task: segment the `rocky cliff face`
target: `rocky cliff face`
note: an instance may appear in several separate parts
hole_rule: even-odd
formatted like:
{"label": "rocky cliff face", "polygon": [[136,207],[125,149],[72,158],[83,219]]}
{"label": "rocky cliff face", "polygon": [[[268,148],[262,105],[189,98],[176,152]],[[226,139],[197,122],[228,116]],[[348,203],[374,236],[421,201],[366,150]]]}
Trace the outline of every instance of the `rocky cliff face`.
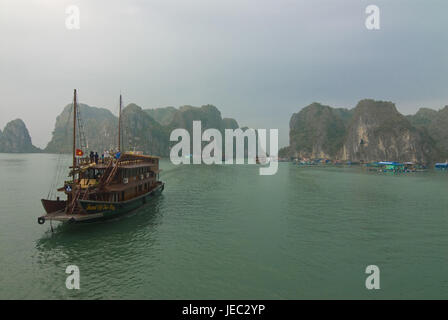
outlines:
{"label": "rocky cliff face", "polygon": [[235,129],[239,128],[238,122],[235,119],[231,118],[224,118],[222,119],[223,127],[226,129]]}
{"label": "rocky cliff face", "polygon": [[346,131],[347,116],[351,113],[346,109],[336,109],[316,103],[314,103],[302,109],[299,113],[293,114],[290,120],[290,149],[296,156],[304,158],[334,158],[340,150],[343,144]]}
{"label": "rocky cliff face", "polygon": [[212,105],[205,105],[201,107],[185,106],[180,107],[174,115],[172,120],[169,125],[172,128],[183,128],[187,130],[191,136],[192,132],[192,127],[193,121],[201,121],[201,126],[203,130],[209,128],[213,128],[217,129],[222,132],[230,122],[229,120],[223,121],[220,111],[216,107]]}
{"label": "rocky cliff face", "polygon": [[409,115],[405,117],[410,121],[412,125],[419,127],[427,127],[432,121],[436,119],[439,112],[435,110],[427,108],[420,108],[415,115]]}
{"label": "rocky cliff face", "polygon": [[437,147],[443,154],[445,160],[448,156],[448,106],[447,106],[437,111],[430,109],[422,108],[414,115],[407,116],[407,118],[412,124],[420,129],[429,135],[434,141]]}
{"label": "rocky cliff face", "polygon": [[11,153],[29,153],[40,152],[41,150],[33,145],[27,128],[24,122],[20,119],[16,119],[8,123],[5,127],[3,132],[0,131],[0,152]]}
{"label": "rocky cliff face", "polygon": [[363,100],[358,103],[348,127],[344,143],[340,154],[340,158],[346,160],[358,161],[362,160],[367,161],[402,161],[427,162],[434,161],[437,156],[437,150],[432,140],[423,132],[419,130],[410,123],[408,119],[399,113],[393,103],[380,101],[368,100]]}
{"label": "rocky cliff face", "polygon": [[[193,131],[192,126],[194,121],[201,121],[201,127],[203,131],[209,128],[213,128],[219,130],[223,136],[222,142],[223,148],[225,145],[225,137],[224,133],[225,129],[235,129],[239,128],[237,121],[231,118],[222,118],[221,113],[214,105],[204,105],[200,107],[188,106],[181,106],[174,115],[172,120],[168,126],[170,131],[177,128],[182,128],[187,130],[192,138]],[[234,143],[234,156],[236,153],[236,146]],[[190,144],[191,152],[193,149],[193,143]],[[202,142],[203,148],[208,142]],[[247,145],[245,145],[245,154],[247,154]]]}
{"label": "rocky cliff face", "polygon": [[[93,150],[100,152],[104,150],[109,150],[116,147],[118,142],[118,118],[112,114],[109,110],[102,108],[92,107],[85,104],[79,104],[79,109],[88,148],[86,151]],[[61,152],[66,153],[72,152],[73,118],[72,105],[68,104],[57,118],[51,141],[48,144],[45,150],[46,152],[55,153]]]}
{"label": "rocky cliff face", "polygon": [[144,111],[160,124],[165,126],[170,124],[173,119],[174,115],[178,110],[174,107],[170,106],[169,107],[150,109],[145,109]]}
{"label": "rocky cliff face", "polygon": [[169,133],[168,129],[160,124],[138,106],[134,104],[129,104],[122,112],[123,140],[123,150],[138,150],[148,154],[163,156],[169,155]]}
{"label": "rocky cliff face", "polygon": [[289,155],[310,158],[327,158],[356,161],[411,161],[428,163],[440,160],[442,153],[429,133],[412,124],[408,118],[400,114],[393,103],[389,102],[370,100],[361,100],[353,110],[337,109],[315,103],[305,108],[292,116],[290,123],[290,146],[287,150]]}
{"label": "rocky cliff face", "polygon": [[[227,128],[235,129],[239,127],[235,119],[222,118],[219,110],[214,105],[206,105],[201,107],[183,106],[178,109],[171,107],[145,110],[134,104],[129,104],[122,112],[122,125],[123,131],[122,150],[139,150],[151,154],[162,156],[169,156],[170,145],[169,136],[171,131],[176,128],[186,129],[192,136],[192,122],[199,119],[202,123],[202,129],[215,128],[222,132]],[[118,141],[118,118],[106,109],[93,107],[83,104],[79,105],[85,135],[88,143],[88,149],[100,152],[104,150],[116,149]],[[66,106],[61,114],[57,118],[52,138],[46,147],[46,152],[61,152],[70,153],[72,149],[72,128],[73,116],[71,111],[72,104]]]}

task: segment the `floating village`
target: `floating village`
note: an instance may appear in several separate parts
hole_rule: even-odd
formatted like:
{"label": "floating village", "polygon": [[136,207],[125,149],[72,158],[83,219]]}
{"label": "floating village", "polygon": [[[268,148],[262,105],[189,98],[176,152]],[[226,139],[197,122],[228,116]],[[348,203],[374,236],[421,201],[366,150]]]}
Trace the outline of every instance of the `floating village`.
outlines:
{"label": "floating village", "polygon": [[405,173],[426,172],[430,170],[441,171],[448,171],[448,161],[439,163],[436,163],[432,166],[420,163],[412,162],[382,161],[374,161],[370,162],[358,161],[360,162],[348,161],[334,160],[323,158],[312,159],[302,158],[292,158],[290,161],[301,167],[328,167],[332,166],[337,167],[346,167],[357,166],[367,171],[372,172],[384,173],[388,172],[393,173]]}

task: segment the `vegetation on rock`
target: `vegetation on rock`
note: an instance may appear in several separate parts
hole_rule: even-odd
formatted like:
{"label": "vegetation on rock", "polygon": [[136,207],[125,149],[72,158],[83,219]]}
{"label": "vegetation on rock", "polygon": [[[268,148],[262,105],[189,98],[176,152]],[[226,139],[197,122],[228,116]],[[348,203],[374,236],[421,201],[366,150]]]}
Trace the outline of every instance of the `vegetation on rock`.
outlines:
{"label": "vegetation on rock", "polygon": [[24,122],[20,119],[16,119],[7,123],[2,133],[0,130],[0,152],[9,153],[30,153],[41,152],[41,150],[33,145],[27,128]]}

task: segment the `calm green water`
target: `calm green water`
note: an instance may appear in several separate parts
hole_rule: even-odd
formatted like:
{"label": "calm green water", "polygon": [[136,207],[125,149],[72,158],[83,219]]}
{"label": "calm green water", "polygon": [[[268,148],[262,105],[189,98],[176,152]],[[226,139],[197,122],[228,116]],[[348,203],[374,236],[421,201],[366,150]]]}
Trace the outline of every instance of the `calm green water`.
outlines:
{"label": "calm green water", "polygon": [[[48,223],[39,226],[35,219],[43,213],[39,198],[46,196],[53,177],[57,156],[44,154],[24,155],[0,154],[0,298],[39,299],[79,298],[100,299],[114,298],[173,299],[291,299],[314,298],[448,298],[448,196],[448,175],[441,173],[413,174],[399,176],[370,174],[355,168],[300,168],[288,163],[282,163],[276,176],[259,176],[256,165],[214,166],[174,166],[167,161],[162,162],[162,179],[167,183],[164,193],[140,211],[121,219],[87,225],[58,226],[52,235]],[[371,264],[378,265],[381,271],[381,290],[365,290],[365,267]],[[67,290],[65,286],[65,267],[71,264],[78,265],[81,275],[81,290]]]}

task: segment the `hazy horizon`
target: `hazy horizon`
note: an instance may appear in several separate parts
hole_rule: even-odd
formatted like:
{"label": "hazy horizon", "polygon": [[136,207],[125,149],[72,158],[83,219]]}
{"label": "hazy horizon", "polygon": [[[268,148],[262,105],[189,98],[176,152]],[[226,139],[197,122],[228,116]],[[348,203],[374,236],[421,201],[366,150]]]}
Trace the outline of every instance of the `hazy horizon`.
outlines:
{"label": "hazy horizon", "polygon": [[[369,98],[394,102],[401,113],[410,115],[422,107],[438,110],[448,104],[448,22],[446,18],[448,2],[440,0],[423,2],[416,1],[352,0],[337,3],[333,1],[251,0],[204,1],[199,0],[105,1],[65,0],[55,3],[49,0],[1,0],[0,5],[0,33],[5,48],[0,52],[0,92],[2,99],[0,110],[0,131],[11,120],[21,118],[26,124],[35,145],[44,148],[50,139],[56,118],[71,100],[74,88],[79,89],[79,101],[92,106],[107,108],[117,115],[119,93],[123,92],[125,104],[134,103],[145,109],[170,106],[214,104],[224,116],[236,119],[240,125],[256,128],[279,128],[279,146],[287,146],[289,120],[292,114],[315,101],[334,107],[353,108],[360,99]],[[381,30],[365,29],[365,7],[376,4],[381,9]],[[65,8],[74,4],[80,8],[80,30],[67,30]]]}

